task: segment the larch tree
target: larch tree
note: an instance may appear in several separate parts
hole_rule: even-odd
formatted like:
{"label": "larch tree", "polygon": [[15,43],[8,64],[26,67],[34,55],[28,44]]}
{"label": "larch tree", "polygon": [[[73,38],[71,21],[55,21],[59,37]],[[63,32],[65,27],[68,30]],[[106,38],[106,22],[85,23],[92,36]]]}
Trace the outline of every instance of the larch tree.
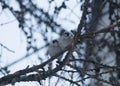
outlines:
{"label": "larch tree", "polygon": [[[18,82],[29,82],[30,81],[38,83],[43,86],[101,86],[120,86],[120,1],[118,0],[60,0],[4,0],[0,0],[1,12],[7,9],[15,18],[15,20],[19,23],[18,27],[23,34],[26,41],[26,52],[25,56],[20,58],[13,62],[4,66],[0,62],[0,86],[8,85],[9,84],[14,85]],[[23,69],[18,68],[18,71],[11,73],[10,67],[17,64],[24,64],[21,62],[25,59],[29,60],[30,56],[36,58],[38,62],[35,62],[30,65],[29,64]],[[8,50],[8,52],[14,52],[6,46],[0,42],[1,50],[4,48]],[[8,25],[5,23],[1,23],[0,25]],[[0,53],[0,58],[2,58],[2,53]]]}

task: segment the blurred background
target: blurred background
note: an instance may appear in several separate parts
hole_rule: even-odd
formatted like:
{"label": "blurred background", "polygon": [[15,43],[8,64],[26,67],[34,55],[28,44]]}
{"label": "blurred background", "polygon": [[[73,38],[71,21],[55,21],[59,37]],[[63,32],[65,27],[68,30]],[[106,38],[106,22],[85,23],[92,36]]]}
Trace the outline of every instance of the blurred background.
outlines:
{"label": "blurred background", "polygon": [[[0,0],[0,80],[1,86],[22,86],[20,85],[29,86],[97,86],[112,86],[119,86],[120,84],[120,36],[120,0]],[[61,64],[57,62],[55,58],[49,62],[50,56],[47,52],[48,47],[55,39],[59,40],[64,32],[68,32],[68,33],[73,35],[71,36],[76,37],[77,43],[75,46],[77,48],[72,53],[68,63],[59,67]],[[62,53],[63,59],[66,58],[67,54],[70,50],[67,49],[66,51]],[[36,65],[40,65],[48,60],[48,62],[44,66],[34,69]],[[16,71],[19,71],[19,76],[15,75]],[[27,69],[34,67],[32,71]],[[8,74],[13,74],[9,77],[5,77],[10,75]],[[20,72],[22,69],[25,73]],[[76,34],[79,36],[75,36]]]}

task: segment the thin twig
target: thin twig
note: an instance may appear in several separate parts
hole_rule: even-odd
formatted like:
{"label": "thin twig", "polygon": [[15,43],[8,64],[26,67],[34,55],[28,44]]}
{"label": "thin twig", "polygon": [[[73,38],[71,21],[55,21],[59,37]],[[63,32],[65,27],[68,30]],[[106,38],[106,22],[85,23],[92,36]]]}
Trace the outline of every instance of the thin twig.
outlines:
{"label": "thin twig", "polygon": [[0,43],[0,46],[13,53],[15,53],[15,52],[4,45]]}
{"label": "thin twig", "polygon": [[0,26],[2,26],[13,22],[17,20],[15,18],[14,20],[8,21],[0,24]]}
{"label": "thin twig", "polygon": [[82,86],[79,84],[75,81],[68,79],[57,74],[54,74],[54,76],[58,77],[64,80],[77,85],[78,86]]}

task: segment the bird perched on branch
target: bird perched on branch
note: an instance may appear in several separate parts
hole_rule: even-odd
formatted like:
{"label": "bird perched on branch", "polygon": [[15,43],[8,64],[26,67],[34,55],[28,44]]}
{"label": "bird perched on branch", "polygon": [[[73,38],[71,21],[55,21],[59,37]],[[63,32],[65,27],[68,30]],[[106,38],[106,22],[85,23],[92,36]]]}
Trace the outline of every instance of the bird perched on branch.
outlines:
{"label": "bird perched on branch", "polygon": [[67,51],[72,44],[72,42],[73,36],[69,34],[71,33],[66,32],[64,33],[63,33],[61,37],[58,39],[57,40],[53,40],[51,44],[50,42],[50,45],[48,47],[48,51],[47,51],[50,56],[53,57],[56,55],[60,54],[62,55],[59,55],[58,59],[60,62],[63,54],[61,54],[61,52],[66,51]]}

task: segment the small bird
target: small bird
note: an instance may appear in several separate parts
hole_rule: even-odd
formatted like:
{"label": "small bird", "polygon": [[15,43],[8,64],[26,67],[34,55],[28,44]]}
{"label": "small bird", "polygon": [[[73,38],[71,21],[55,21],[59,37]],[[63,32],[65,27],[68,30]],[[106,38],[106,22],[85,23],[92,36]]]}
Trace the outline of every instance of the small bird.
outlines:
{"label": "small bird", "polygon": [[[65,48],[68,48],[71,44],[72,46],[72,40],[73,36],[69,36],[71,35],[68,33],[64,33],[59,39],[51,41],[53,42],[49,44],[51,45],[48,46],[48,51],[47,51],[50,56],[53,57],[57,54],[57,55],[61,53],[62,51],[66,51],[67,49]],[[61,61],[62,57],[63,54],[58,57],[58,61]]]}
{"label": "small bird", "polygon": [[53,40],[51,44],[50,42],[50,45],[48,47],[48,51],[47,51],[50,56],[53,57],[57,54],[59,54],[62,50],[59,45],[58,40]]}

